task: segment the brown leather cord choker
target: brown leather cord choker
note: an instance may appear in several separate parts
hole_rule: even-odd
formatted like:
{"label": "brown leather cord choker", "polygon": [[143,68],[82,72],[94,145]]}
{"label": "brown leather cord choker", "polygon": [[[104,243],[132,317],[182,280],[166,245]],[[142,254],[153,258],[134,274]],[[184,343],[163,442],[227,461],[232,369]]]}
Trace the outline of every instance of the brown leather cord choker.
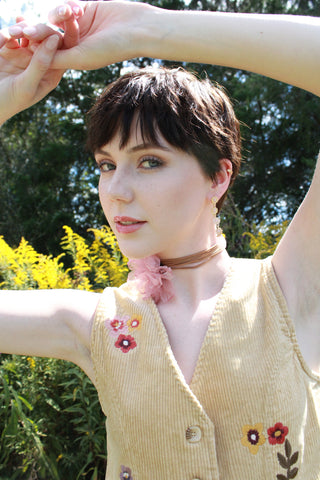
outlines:
{"label": "brown leather cord choker", "polygon": [[221,247],[216,244],[208,249],[197,252],[193,254],[182,257],[177,258],[165,259],[161,260],[161,266],[165,266],[174,269],[181,269],[196,268],[207,262],[215,256],[222,252],[224,249],[224,247]]}

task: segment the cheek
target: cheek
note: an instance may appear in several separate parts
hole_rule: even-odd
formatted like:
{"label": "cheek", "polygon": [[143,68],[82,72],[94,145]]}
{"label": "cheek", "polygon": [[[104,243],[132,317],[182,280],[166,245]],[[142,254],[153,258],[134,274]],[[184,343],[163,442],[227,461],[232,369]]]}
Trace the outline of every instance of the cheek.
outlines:
{"label": "cheek", "polygon": [[108,198],[107,192],[106,190],[106,186],[102,180],[102,178],[100,177],[98,186],[98,190],[100,203],[102,207],[104,213],[107,218],[108,218],[109,203]]}

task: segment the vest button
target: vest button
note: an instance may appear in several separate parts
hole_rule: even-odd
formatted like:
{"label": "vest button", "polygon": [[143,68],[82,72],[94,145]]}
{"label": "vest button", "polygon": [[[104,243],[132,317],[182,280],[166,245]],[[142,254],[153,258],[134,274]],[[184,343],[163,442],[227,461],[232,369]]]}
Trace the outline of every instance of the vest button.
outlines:
{"label": "vest button", "polygon": [[[189,426],[186,431],[186,440],[190,443],[196,443],[200,441],[202,436],[200,427],[198,426]],[[193,479],[196,480],[198,479]]]}

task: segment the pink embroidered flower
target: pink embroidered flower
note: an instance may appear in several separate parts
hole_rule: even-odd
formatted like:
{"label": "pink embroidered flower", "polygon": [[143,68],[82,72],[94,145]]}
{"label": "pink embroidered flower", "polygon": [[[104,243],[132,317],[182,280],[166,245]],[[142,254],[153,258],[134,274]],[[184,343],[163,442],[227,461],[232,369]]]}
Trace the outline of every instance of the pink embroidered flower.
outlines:
{"label": "pink embroidered flower", "polygon": [[127,353],[129,350],[134,349],[137,345],[134,338],[133,337],[129,335],[125,335],[121,334],[115,343],[116,348],[120,348],[123,353]]}
{"label": "pink embroidered flower", "polygon": [[151,297],[156,304],[160,301],[166,302],[172,299],[174,295],[172,289],[171,278],[172,280],[172,273],[170,268],[165,266],[161,266],[159,257],[155,255],[140,259],[133,259],[129,260],[128,265],[132,272],[129,273],[128,280],[137,280],[137,287],[144,299]]}
{"label": "pink embroidered flower", "polygon": [[269,428],[267,432],[269,436],[268,438],[269,442],[271,445],[282,444],[284,443],[286,435],[288,434],[288,427],[284,426],[281,422],[277,422],[274,426]]}
{"label": "pink embroidered flower", "polygon": [[127,327],[128,325],[129,331],[133,332],[131,331],[139,330],[141,327],[142,318],[141,315],[138,315],[134,317],[129,319],[127,322]]}
{"label": "pink embroidered flower", "polygon": [[130,317],[126,316],[121,318],[120,317],[116,317],[112,319],[106,319],[105,321],[105,325],[109,332],[111,336],[118,337],[120,333],[125,334],[129,333],[128,332],[128,328],[127,323]]}

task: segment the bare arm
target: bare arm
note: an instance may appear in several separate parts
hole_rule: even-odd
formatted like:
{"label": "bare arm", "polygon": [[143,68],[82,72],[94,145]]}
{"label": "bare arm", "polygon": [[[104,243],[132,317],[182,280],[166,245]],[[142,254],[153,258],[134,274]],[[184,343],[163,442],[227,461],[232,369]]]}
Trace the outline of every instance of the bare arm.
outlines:
{"label": "bare arm", "polygon": [[[69,290],[37,291],[0,291],[0,351],[4,353],[12,353],[61,358],[72,361],[80,366],[93,379],[90,355],[90,338],[91,324],[99,296],[98,294]],[[37,41],[30,41],[24,36],[19,43],[20,33],[26,24],[22,20],[13,39],[7,31],[0,31],[0,124],[16,113],[36,103],[54,88],[60,80],[64,70],[51,70],[52,60],[62,38],[45,25],[37,26],[38,39],[41,43],[37,46]]]}
{"label": "bare arm", "polygon": [[279,282],[287,302],[289,312],[295,323],[297,337],[303,354],[310,367],[315,371],[320,373],[320,247],[320,160],[318,159],[316,170],[309,190],[306,196],[277,248],[272,261]]}
{"label": "bare arm", "polygon": [[[67,68],[90,69],[99,68],[111,63],[140,56],[181,61],[208,63],[244,69],[271,77],[305,89],[316,94],[320,94],[320,22],[320,18],[282,15],[246,14],[186,11],[171,11],[136,2],[112,2],[81,2],[84,12],[83,16],[79,20],[80,40],[77,46],[68,50],[57,52],[54,63],[54,68]],[[50,15],[52,23],[61,24],[62,18],[57,7]]]}
{"label": "bare arm", "polygon": [[90,353],[90,343],[91,327],[96,307],[99,300],[100,294],[75,290],[36,290],[32,291],[0,291],[0,324],[1,328],[0,343],[0,352],[6,353],[20,354],[58,358],[71,361],[79,365],[93,380],[93,374]]}

